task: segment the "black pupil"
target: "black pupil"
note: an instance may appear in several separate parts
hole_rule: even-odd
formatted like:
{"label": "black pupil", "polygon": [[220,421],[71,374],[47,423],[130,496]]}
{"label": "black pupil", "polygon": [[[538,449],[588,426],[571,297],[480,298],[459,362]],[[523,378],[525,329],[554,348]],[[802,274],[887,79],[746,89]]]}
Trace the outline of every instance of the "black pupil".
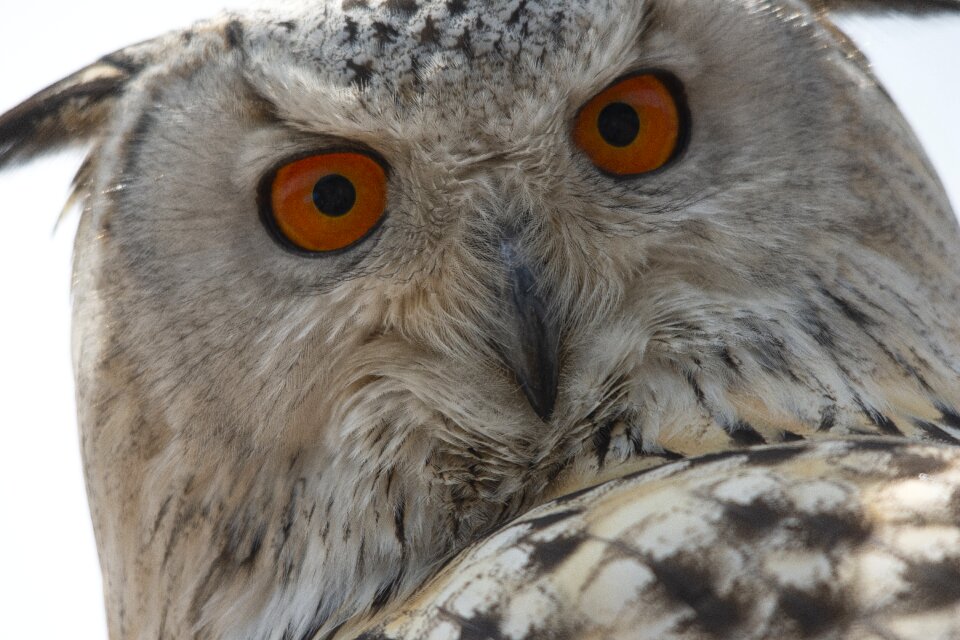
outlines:
{"label": "black pupil", "polygon": [[613,102],[602,109],[598,117],[598,129],[603,139],[612,146],[621,147],[627,146],[635,140],[639,132],[640,126],[639,116],[634,108],[622,102]]}
{"label": "black pupil", "polygon": [[351,210],[356,200],[356,191],[350,180],[339,174],[332,174],[322,178],[316,182],[313,191],[313,201],[317,209],[324,215],[334,217],[342,216]]}

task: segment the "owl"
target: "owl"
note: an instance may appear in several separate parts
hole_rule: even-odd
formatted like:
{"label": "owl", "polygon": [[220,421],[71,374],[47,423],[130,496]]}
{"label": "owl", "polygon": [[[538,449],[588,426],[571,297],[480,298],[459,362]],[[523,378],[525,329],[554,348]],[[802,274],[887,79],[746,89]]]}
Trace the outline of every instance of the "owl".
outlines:
{"label": "owl", "polygon": [[835,11],[960,11],[956,2],[844,2],[788,0],[317,0],[230,14],[111,53],[0,116],[0,167],[66,146],[90,145],[74,186],[82,212],[75,243],[72,334],[82,452],[112,638],[511,638],[955,638],[960,630],[960,231],[938,179],[911,131],[857,49],[831,21]]}

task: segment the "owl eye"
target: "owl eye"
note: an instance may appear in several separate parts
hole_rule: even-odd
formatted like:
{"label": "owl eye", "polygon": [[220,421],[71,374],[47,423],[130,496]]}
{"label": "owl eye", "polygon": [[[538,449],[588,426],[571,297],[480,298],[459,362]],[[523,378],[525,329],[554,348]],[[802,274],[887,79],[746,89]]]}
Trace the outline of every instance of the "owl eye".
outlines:
{"label": "owl eye", "polygon": [[587,102],[576,115],[573,131],[574,142],[601,171],[618,176],[633,176],[650,172],[661,168],[678,156],[683,149],[689,129],[689,115],[686,109],[681,85],[677,79],[665,73],[648,71],[635,74],[617,81]]}
{"label": "owl eye", "polygon": [[367,154],[356,152],[334,152],[314,155],[286,163],[267,176],[261,187],[261,215],[266,225],[282,244],[304,252],[323,253],[347,248],[366,237],[383,217],[386,205],[387,177],[383,163]]}

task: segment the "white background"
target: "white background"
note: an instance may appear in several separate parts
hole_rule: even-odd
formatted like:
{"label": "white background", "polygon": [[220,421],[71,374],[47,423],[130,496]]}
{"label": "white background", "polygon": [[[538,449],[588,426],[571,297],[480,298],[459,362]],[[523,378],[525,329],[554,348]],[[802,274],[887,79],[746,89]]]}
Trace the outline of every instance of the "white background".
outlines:
{"label": "white background", "polygon": [[[99,571],[83,486],[75,424],[69,350],[69,263],[75,214],[54,234],[52,230],[81,157],[73,152],[0,174],[0,295],[0,486],[0,636],[7,638],[105,638]],[[217,13],[224,0],[168,0],[158,3],[105,0],[48,3],[25,0],[2,0],[0,27],[0,111],[5,111],[37,90],[110,51]],[[879,74],[907,114],[944,180],[956,209],[960,203],[960,17],[921,21],[856,19],[846,23],[876,63]],[[233,8],[250,3],[233,0]]]}

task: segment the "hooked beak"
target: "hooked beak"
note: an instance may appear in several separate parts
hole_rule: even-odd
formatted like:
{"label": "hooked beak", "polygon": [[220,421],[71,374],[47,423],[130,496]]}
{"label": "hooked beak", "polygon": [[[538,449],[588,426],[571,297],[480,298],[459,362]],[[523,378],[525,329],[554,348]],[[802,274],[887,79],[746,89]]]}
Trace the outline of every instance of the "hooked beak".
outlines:
{"label": "hooked beak", "polygon": [[538,295],[534,273],[528,265],[520,256],[511,237],[501,241],[501,256],[506,267],[507,277],[503,293],[504,322],[507,331],[502,344],[501,356],[508,367],[515,373],[517,381],[534,411],[545,422],[549,422],[554,409],[558,391],[558,333],[555,325],[548,316],[546,306]]}

